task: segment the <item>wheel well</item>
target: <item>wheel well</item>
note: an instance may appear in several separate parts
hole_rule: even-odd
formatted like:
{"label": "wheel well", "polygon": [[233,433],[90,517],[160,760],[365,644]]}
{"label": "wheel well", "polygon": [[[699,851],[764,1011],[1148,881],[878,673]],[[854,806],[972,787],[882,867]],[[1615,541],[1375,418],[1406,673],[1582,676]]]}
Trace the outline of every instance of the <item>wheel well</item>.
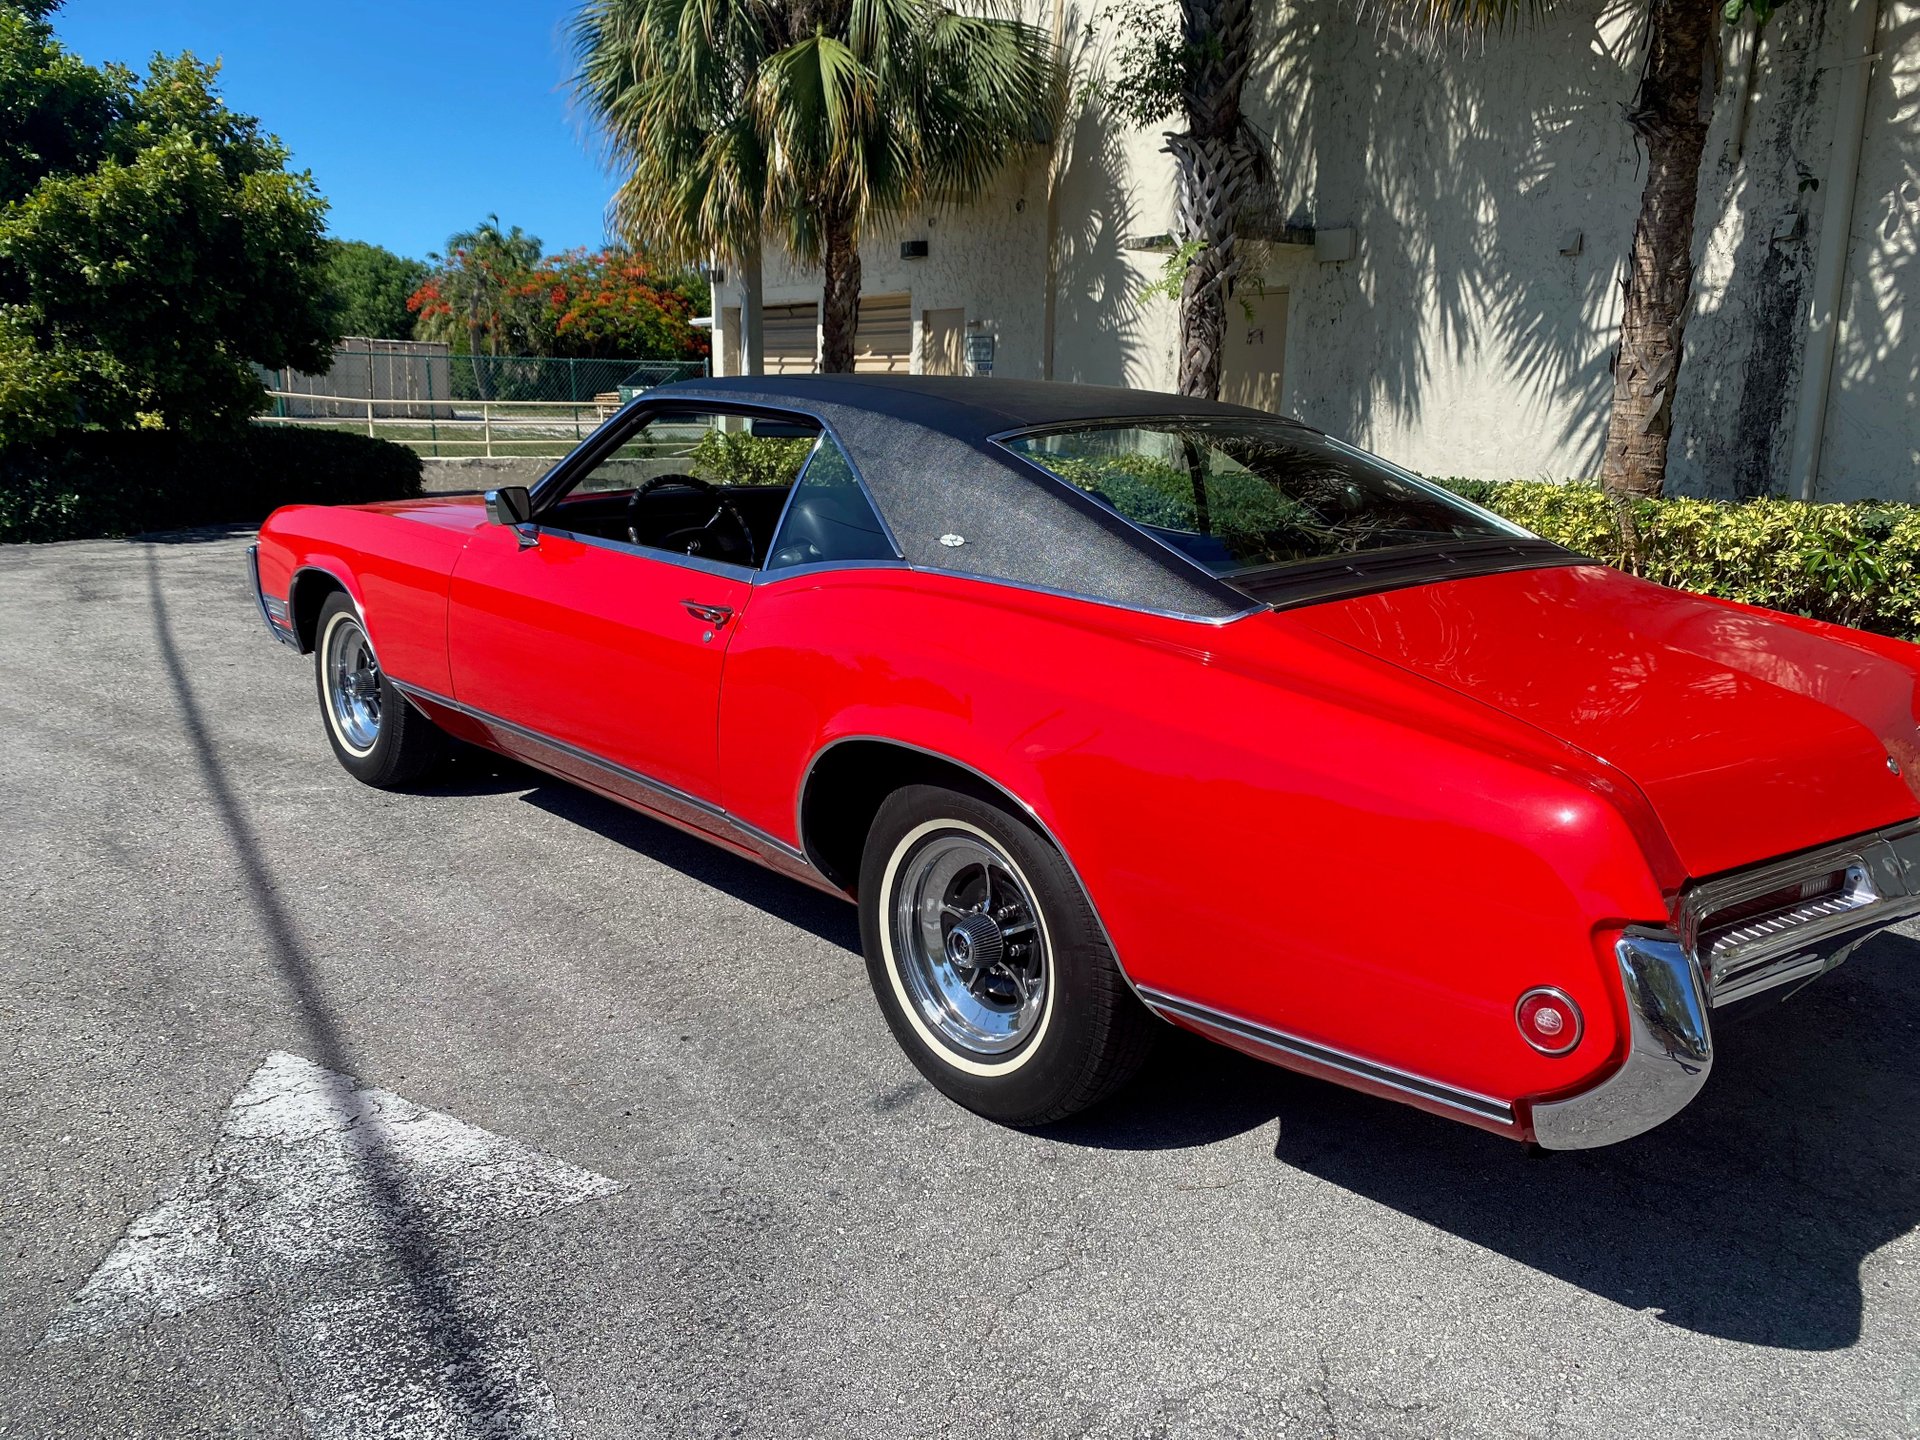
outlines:
{"label": "wheel well", "polygon": [[889,795],[910,784],[931,784],[969,795],[1012,810],[1009,795],[961,764],[889,741],[864,739],[838,742],[816,760],[802,794],[799,817],[801,844],[823,876],[850,893],[857,889],[864,846],[878,811]]}
{"label": "wheel well", "polygon": [[322,570],[307,568],[297,572],[293,578],[289,594],[289,615],[302,654],[310,653],[317,642],[317,628],[319,612],[328,594],[338,591],[344,593],[346,588],[336,577]]}

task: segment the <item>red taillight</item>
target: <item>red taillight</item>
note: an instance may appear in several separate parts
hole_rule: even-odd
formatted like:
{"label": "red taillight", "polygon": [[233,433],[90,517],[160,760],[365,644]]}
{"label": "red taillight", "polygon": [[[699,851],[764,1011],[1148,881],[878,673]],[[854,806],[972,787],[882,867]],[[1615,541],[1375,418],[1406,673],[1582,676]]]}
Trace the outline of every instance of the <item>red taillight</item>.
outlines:
{"label": "red taillight", "polygon": [[1527,1043],[1543,1053],[1556,1056],[1570,1053],[1580,1041],[1583,1031],[1583,1021],[1579,1010],[1571,998],[1555,988],[1539,987],[1522,994],[1515,1008],[1516,1024]]}

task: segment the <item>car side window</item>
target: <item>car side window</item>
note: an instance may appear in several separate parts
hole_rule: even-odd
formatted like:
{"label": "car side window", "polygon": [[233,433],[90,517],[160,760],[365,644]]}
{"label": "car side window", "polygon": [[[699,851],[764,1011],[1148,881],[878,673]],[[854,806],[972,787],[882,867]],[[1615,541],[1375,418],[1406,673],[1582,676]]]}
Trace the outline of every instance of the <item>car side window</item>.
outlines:
{"label": "car side window", "polygon": [[764,563],[772,537],[797,478],[820,440],[820,426],[812,420],[693,408],[656,411],[617,447],[605,452],[554,497],[542,496],[536,521],[556,531],[751,568]]}
{"label": "car side window", "polygon": [[799,479],[764,565],[770,571],[808,564],[870,560],[880,561],[897,559],[895,549],[846,456],[830,436],[823,436]]}

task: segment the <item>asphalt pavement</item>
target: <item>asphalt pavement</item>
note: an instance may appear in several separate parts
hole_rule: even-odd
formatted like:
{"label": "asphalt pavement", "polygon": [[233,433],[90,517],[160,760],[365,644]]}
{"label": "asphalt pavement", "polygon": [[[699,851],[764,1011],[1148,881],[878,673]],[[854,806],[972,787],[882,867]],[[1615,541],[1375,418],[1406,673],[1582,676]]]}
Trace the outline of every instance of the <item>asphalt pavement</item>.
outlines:
{"label": "asphalt pavement", "polygon": [[[270,640],[246,587],[243,534],[0,549],[0,1398],[0,1434],[12,1436],[987,1436],[1911,1436],[1920,1433],[1920,939],[1889,934],[1797,1000],[1723,1033],[1714,1078],[1697,1104],[1654,1134],[1599,1153],[1532,1158],[1517,1145],[1175,1038],[1120,1100],[1064,1129],[1023,1135],[972,1117],[927,1088],[892,1042],[866,988],[852,909],[598,799],[514,767],[470,763],[420,794],[381,794],[352,782],[327,750],[308,662]],[[1489,942],[1466,916],[1434,916],[1470,953]]]}

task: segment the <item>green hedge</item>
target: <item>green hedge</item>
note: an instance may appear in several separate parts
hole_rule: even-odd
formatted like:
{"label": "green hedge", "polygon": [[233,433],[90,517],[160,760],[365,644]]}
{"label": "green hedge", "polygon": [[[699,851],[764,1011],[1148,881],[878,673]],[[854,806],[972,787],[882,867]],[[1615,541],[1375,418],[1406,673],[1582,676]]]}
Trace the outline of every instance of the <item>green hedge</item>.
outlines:
{"label": "green hedge", "polygon": [[730,432],[709,428],[692,448],[689,456],[691,474],[716,485],[775,486],[793,483],[815,442],[806,438],[755,435],[748,432]]}
{"label": "green hedge", "polygon": [[160,430],[79,433],[38,448],[14,448],[0,453],[0,542],[49,541],[130,534],[223,523],[257,523],[277,506],[294,503],[355,503],[420,495],[422,462],[405,446],[344,432],[258,427],[228,435],[196,437]]}
{"label": "green hedge", "polygon": [[1548,539],[1664,584],[1904,638],[1920,638],[1920,506],[1885,503],[1842,504],[1763,499],[1735,503],[1683,498],[1617,501],[1592,484],[1446,479],[1439,483]]}

